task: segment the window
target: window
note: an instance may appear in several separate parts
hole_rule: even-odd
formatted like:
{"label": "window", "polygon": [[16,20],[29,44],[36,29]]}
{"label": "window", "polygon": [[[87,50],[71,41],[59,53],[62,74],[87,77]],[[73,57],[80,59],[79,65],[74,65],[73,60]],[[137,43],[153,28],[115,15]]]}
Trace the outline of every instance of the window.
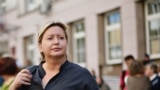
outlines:
{"label": "window", "polygon": [[1,55],[5,54],[9,54],[8,49],[8,42],[6,41],[1,41],[0,44],[0,53]]}
{"label": "window", "polygon": [[74,49],[73,47],[73,54],[75,55],[73,55],[75,62],[81,65],[81,66],[85,66],[85,58],[86,60],[85,51],[85,29],[83,20],[79,20],[81,21],[78,21],[74,23],[73,24],[73,28],[72,26],[73,30],[73,45]]}
{"label": "window", "polygon": [[122,48],[121,33],[121,29],[120,16],[120,12],[118,11],[113,11],[115,12],[107,13],[105,16],[105,43],[106,51],[105,49],[106,53],[106,59],[108,64],[115,63],[117,63],[121,61],[122,53]]}
{"label": "window", "polygon": [[26,0],[26,8],[27,12],[33,11],[36,7],[36,5],[35,0]]}
{"label": "window", "polygon": [[158,13],[160,13],[160,0],[156,0],[154,1],[153,1],[147,4],[148,10],[148,14],[150,15]]}
{"label": "window", "polygon": [[146,2],[146,6],[145,4],[146,10],[146,23],[147,33],[146,32],[147,36],[146,34],[147,40],[147,49],[148,53],[152,54],[151,55],[151,58],[160,58],[159,54],[160,56],[160,0],[153,0],[155,1],[150,1]]}
{"label": "window", "polygon": [[25,42],[24,40],[25,46],[25,58],[26,62],[28,62],[33,63],[34,59],[34,39],[32,34],[31,36],[25,37]]}
{"label": "window", "polygon": [[160,52],[160,28],[159,24],[160,26],[159,20],[153,20],[149,21],[149,29],[150,37],[149,35],[150,39],[150,53],[153,54],[159,54]]}
{"label": "window", "polygon": [[1,0],[0,3],[0,15],[4,14],[6,9],[6,0]]}

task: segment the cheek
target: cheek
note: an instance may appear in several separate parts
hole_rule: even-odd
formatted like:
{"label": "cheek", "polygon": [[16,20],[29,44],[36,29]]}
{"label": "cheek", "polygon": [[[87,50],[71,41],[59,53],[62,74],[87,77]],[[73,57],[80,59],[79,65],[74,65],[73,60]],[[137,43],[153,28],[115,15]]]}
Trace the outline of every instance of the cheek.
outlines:
{"label": "cheek", "polygon": [[145,72],[146,73],[149,71],[146,69]]}
{"label": "cheek", "polygon": [[64,49],[67,49],[67,44],[68,46],[67,42],[62,42],[62,44],[61,44]]}
{"label": "cheek", "polygon": [[64,45],[63,48],[63,50],[66,54],[67,50],[67,45]]}
{"label": "cheek", "polygon": [[126,62],[127,67],[129,64],[129,62]]}
{"label": "cheek", "polygon": [[42,50],[44,51],[50,48],[50,45],[46,43],[43,43],[42,46]]}
{"label": "cheek", "polygon": [[149,74],[151,72],[148,68],[146,71],[146,74]]}
{"label": "cheek", "polygon": [[148,75],[148,70],[145,70],[145,75],[149,76]]}

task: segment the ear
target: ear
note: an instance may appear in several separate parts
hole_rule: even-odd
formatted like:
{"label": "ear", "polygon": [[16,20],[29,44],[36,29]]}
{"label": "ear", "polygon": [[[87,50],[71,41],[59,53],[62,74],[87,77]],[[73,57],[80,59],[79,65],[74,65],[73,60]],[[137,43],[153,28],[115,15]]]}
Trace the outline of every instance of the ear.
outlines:
{"label": "ear", "polygon": [[42,47],[43,46],[39,43],[38,45],[40,53],[41,52],[43,52]]}

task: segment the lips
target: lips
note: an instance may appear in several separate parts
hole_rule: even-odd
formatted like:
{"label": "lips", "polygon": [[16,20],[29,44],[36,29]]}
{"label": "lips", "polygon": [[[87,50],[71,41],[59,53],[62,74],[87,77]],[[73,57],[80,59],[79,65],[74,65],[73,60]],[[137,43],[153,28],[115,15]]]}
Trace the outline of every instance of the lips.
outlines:
{"label": "lips", "polygon": [[60,48],[53,48],[52,50],[56,51],[60,51],[62,49]]}

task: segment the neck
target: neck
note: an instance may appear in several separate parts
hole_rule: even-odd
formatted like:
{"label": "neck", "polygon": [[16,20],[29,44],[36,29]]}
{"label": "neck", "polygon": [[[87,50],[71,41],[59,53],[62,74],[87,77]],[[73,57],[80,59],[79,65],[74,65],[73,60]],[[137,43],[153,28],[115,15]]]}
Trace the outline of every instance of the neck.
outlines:
{"label": "neck", "polygon": [[46,57],[45,60],[46,61],[43,66],[46,70],[53,71],[54,71],[57,70],[55,71],[59,70],[59,69],[61,66],[66,60],[66,56],[62,56],[64,57]]}
{"label": "neck", "polygon": [[157,74],[153,73],[149,75],[151,76],[149,77],[153,77],[152,76]]}

